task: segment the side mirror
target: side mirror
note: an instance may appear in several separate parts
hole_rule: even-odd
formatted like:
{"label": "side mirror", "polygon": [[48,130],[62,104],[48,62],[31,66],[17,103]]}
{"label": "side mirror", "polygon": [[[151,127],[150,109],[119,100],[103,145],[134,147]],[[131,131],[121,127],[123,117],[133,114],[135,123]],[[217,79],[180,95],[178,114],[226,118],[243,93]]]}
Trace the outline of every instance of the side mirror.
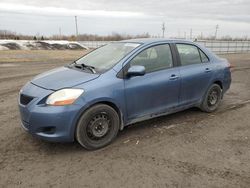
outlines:
{"label": "side mirror", "polygon": [[137,65],[133,65],[135,66],[132,66],[128,69],[127,74],[128,77],[137,76],[141,76],[145,75],[145,67],[143,66]]}

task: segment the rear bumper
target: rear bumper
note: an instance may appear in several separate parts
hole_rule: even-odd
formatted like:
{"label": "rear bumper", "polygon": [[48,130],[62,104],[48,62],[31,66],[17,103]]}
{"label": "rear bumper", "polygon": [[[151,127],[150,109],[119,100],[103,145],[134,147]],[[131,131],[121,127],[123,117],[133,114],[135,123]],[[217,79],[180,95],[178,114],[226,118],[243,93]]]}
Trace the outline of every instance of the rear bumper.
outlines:
{"label": "rear bumper", "polygon": [[227,74],[224,78],[223,85],[223,96],[226,92],[227,91],[230,89],[232,79],[231,81],[231,73],[230,72],[228,73]]}

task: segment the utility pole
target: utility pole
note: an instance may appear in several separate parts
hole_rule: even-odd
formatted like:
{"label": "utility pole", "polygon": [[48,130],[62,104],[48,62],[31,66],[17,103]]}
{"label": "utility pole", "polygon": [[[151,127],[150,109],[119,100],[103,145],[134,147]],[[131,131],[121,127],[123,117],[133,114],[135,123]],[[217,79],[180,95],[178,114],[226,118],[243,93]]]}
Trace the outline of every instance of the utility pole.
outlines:
{"label": "utility pole", "polygon": [[165,35],[165,22],[163,22],[162,27],[162,36],[164,39]]}
{"label": "utility pole", "polygon": [[190,39],[192,39],[192,27],[190,30]]}
{"label": "utility pole", "polygon": [[217,23],[215,30],[215,40],[217,38],[217,34],[219,27],[219,25]]}
{"label": "utility pole", "polygon": [[59,27],[59,36],[61,40],[61,35],[62,37],[61,32],[61,27]]}
{"label": "utility pole", "polygon": [[77,16],[75,16],[75,21],[76,33],[76,39],[78,35],[78,27],[77,20]]}

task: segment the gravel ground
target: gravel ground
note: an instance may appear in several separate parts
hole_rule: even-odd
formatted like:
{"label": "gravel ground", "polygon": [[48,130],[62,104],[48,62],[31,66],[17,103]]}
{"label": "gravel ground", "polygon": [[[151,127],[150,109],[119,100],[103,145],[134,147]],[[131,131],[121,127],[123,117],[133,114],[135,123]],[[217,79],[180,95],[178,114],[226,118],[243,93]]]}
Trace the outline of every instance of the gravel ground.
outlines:
{"label": "gravel ground", "polygon": [[20,125],[19,113],[17,107],[17,98],[19,89],[36,74],[67,63],[81,56],[85,51],[0,51],[0,183],[0,187],[136,187],[233,187],[250,187],[250,181],[250,58],[250,54],[239,54],[225,55],[234,66],[232,76],[233,80],[231,88],[227,93],[218,111],[211,114],[203,113],[196,109],[189,110],[143,122],[127,127],[120,133],[114,143],[103,149],[91,152],[84,150],[76,143],[61,144],[45,142],[33,137],[25,132]]}

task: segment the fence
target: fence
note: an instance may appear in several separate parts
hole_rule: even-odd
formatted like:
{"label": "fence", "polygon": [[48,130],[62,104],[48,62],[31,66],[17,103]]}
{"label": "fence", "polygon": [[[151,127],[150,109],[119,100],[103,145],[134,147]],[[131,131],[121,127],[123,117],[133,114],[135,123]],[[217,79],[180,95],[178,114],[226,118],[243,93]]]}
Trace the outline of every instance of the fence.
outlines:
{"label": "fence", "polygon": [[243,53],[250,52],[250,41],[217,41],[215,40],[211,41],[207,40],[209,41],[197,41],[197,43],[204,45],[204,46],[212,51],[217,54],[234,53]]}
{"label": "fence", "polygon": [[111,42],[112,41],[78,41],[79,43],[89,48],[97,48]]}
{"label": "fence", "polygon": [[[250,52],[250,41],[228,41],[210,40],[198,40],[196,43],[203,45],[212,51],[217,54],[234,53],[243,53]],[[97,48],[110,42],[112,41],[80,41],[78,42],[82,44],[89,48]]]}

